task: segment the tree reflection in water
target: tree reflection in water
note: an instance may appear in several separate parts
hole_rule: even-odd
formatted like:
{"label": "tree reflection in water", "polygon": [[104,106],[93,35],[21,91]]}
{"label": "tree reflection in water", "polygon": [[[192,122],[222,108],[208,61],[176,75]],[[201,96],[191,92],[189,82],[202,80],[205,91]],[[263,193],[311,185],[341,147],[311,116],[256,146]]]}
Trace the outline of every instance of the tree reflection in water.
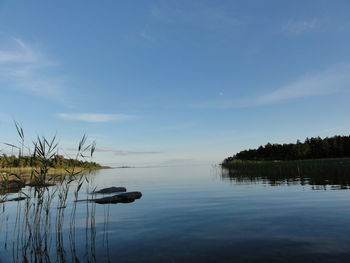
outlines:
{"label": "tree reflection in water", "polygon": [[330,189],[334,190],[345,189],[350,189],[350,166],[332,165],[299,165],[295,164],[291,165],[277,165],[261,166],[249,166],[230,168],[222,167],[221,172],[221,178],[225,180],[230,180],[236,183],[241,183],[245,184],[250,183],[265,183],[271,186],[282,185],[310,185],[312,190],[325,190]]}

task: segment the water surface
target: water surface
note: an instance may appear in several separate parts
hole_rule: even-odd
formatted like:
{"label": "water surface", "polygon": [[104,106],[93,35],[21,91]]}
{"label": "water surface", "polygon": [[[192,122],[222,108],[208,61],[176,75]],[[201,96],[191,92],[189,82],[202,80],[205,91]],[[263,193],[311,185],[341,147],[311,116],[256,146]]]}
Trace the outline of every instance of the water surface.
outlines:
{"label": "water surface", "polygon": [[[102,170],[90,176],[97,187],[124,186],[130,191],[142,191],[142,198],[132,203],[111,205],[95,205],[94,222],[94,229],[87,234],[87,206],[85,202],[78,203],[75,227],[74,258],[70,243],[68,222],[71,203],[67,206],[66,225],[63,235],[63,255],[57,257],[56,243],[53,230],[50,250],[46,262],[72,262],[76,260],[83,262],[273,262],[347,262],[350,255],[350,191],[343,188],[344,181],[324,180],[320,183],[305,177],[301,180],[297,176],[290,178],[284,176],[271,178],[257,175],[244,175],[212,166],[188,166],[180,167],[139,168]],[[1,216],[0,257],[1,262],[22,261],[13,256],[16,240],[13,230],[19,203],[8,203]],[[84,200],[86,193],[82,192],[79,197]]]}

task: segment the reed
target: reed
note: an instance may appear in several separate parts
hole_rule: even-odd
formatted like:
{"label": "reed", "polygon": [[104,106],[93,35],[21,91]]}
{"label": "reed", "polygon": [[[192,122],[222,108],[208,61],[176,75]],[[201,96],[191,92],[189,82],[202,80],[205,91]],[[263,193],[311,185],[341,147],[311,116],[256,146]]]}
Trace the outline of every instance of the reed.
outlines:
{"label": "reed", "polygon": [[[4,246],[7,250],[8,239],[12,239],[12,262],[67,262],[69,257],[72,262],[95,262],[96,228],[95,214],[96,204],[86,201],[86,230],[87,236],[84,256],[80,259],[76,246],[76,213],[79,195],[85,184],[87,194],[94,188],[88,175],[92,169],[72,166],[63,168],[64,172],[60,174],[50,175],[52,160],[57,157],[58,141],[56,135],[49,139],[45,137],[37,137],[30,148],[25,143],[24,131],[16,121],[15,126],[20,139],[19,145],[7,144],[18,150],[18,157],[23,156],[26,150],[38,165],[30,168],[30,177],[23,178],[23,170],[11,170],[1,174],[0,189],[0,203],[1,209],[0,216],[5,219],[0,224],[0,230],[5,232],[5,241]],[[26,197],[24,202],[18,202],[16,206],[16,217],[13,226],[8,221],[9,216],[6,212],[7,202],[9,194],[8,190],[13,178],[21,182],[29,179],[28,187],[18,189],[17,197]],[[87,138],[85,134],[78,144],[75,160],[91,161],[96,148],[95,142],[87,143]],[[66,220],[66,213],[69,213],[69,221]],[[68,238],[69,250],[67,248],[66,238]],[[107,232],[108,225],[103,229]],[[65,227],[68,223],[68,233]],[[12,230],[12,236],[7,236]]]}

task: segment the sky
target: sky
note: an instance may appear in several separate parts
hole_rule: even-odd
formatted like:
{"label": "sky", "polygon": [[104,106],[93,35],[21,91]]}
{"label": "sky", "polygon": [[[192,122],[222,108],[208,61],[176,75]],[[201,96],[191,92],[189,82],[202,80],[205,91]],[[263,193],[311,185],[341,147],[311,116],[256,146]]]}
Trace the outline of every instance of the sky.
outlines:
{"label": "sky", "polygon": [[[29,146],[36,136],[59,137],[60,154],[70,156],[85,133],[89,142],[96,141],[98,147],[93,160],[107,165],[150,166],[154,165],[215,164],[243,149],[254,148],[267,143],[288,143],[316,136],[350,135],[350,0],[327,1],[323,0],[283,1],[279,0],[205,1],[142,0],[138,1],[92,1],[0,0],[0,141],[14,143],[18,141],[14,120],[20,123],[24,130],[26,142]],[[0,149],[4,154],[10,150],[5,144]]]}

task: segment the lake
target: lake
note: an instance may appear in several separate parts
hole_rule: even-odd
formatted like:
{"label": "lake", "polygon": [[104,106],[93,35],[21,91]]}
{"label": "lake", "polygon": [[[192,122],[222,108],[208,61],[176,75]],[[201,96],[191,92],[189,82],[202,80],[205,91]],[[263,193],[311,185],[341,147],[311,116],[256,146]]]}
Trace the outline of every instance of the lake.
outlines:
{"label": "lake", "polygon": [[[56,200],[52,201],[51,223],[41,231],[23,234],[30,231],[25,228],[25,201],[6,203],[0,213],[0,262],[24,262],[23,253],[27,262],[189,262],[348,262],[350,254],[350,191],[343,179],[339,183],[334,179],[335,175],[329,174],[332,180],[325,180],[316,184],[306,176],[301,180],[297,177],[289,178],[285,176],[270,178],[266,176],[252,175],[246,176],[214,166],[196,166],[114,169],[99,170],[88,176],[97,189],[113,186],[124,186],[130,191],[140,191],[144,195],[133,203],[102,205],[85,202],[78,202],[73,227],[71,221],[72,202],[68,202],[67,209],[57,209]],[[60,210],[65,210],[62,231],[57,237],[55,218]],[[90,190],[86,190],[84,185],[78,199],[85,199]],[[73,199],[72,190],[67,197]]]}

